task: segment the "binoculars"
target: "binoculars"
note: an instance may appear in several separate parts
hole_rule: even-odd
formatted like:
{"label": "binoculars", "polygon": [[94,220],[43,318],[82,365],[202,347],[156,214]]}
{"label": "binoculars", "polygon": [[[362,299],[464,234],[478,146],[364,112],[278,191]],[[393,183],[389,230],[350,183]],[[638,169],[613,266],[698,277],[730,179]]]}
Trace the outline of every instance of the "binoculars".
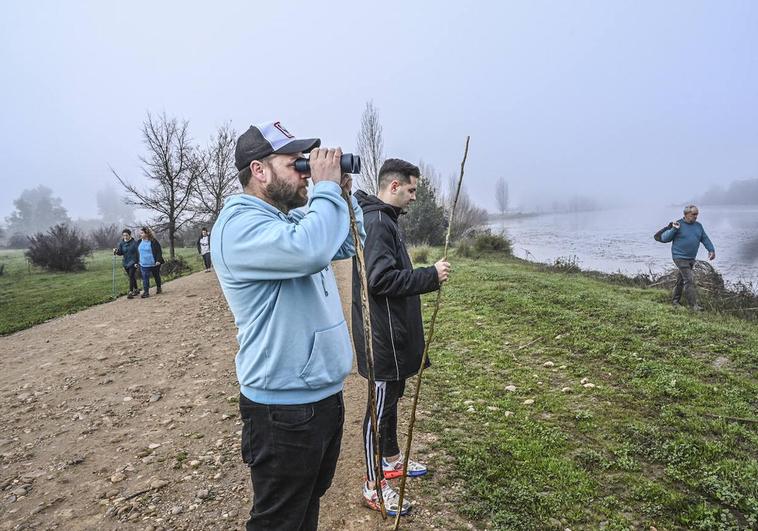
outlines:
{"label": "binoculars", "polygon": [[[361,170],[361,165],[360,156],[348,153],[341,155],[340,165],[342,173],[358,174]],[[309,160],[305,158],[298,158],[295,162],[295,169],[300,173],[309,173],[310,169]]]}

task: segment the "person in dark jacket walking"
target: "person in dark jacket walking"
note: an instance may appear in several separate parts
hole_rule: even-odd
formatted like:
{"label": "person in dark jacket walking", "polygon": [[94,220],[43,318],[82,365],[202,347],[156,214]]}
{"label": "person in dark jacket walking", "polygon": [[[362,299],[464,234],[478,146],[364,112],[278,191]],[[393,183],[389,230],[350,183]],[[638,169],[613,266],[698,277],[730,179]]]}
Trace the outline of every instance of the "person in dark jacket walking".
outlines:
{"label": "person in dark jacket walking", "polygon": [[[388,513],[395,515],[399,509],[403,515],[411,509],[412,501],[404,500],[402,509],[398,507],[399,495],[385,480],[403,476],[403,460],[397,440],[397,404],[404,391],[406,379],[416,374],[420,368],[425,343],[419,294],[436,291],[448,279],[450,264],[442,260],[432,266],[414,269],[406,249],[397,219],[415,199],[419,167],[399,159],[386,159],[380,170],[378,180],[378,196],[370,196],[359,190],[355,196],[363,210],[366,233],[365,253],[372,332],[377,411],[383,478],[376,478],[372,462],[374,451],[372,438],[370,411],[367,406],[363,429],[367,480],[363,488],[364,501],[371,509],[380,510],[374,486],[377,480],[382,481],[383,497]],[[358,270],[354,262],[353,279],[352,326],[359,373],[365,378],[367,371]],[[421,464],[409,459],[407,476],[420,476],[426,474],[427,468]]]}
{"label": "person in dark jacket walking", "polygon": [[126,298],[132,299],[140,291],[137,285],[136,274],[139,260],[138,245],[137,241],[132,237],[130,228],[122,230],[122,240],[112,252],[116,255],[123,256],[122,263],[123,267],[127,274],[129,279],[129,290]]}
{"label": "person in dark jacket walking", "polygon": [[673,291],[672,305],[679,308],[681,296],[683,291],[692,311],[702,311],[702,307],[698,303],[696,286],[693,269],[701,242],[708,252],[709,260],[715,260],[715,248],[703,227],[697,220],[699,213],[697,206],[689,205],[684,208],[683,216],[680,220],[672,222],[670,228],[661,233],[661,241],[665,243],[672,242],[672,258],[678,270],[677,282]]}
{"label": "person in dark jacket walking", "polygon": [[149,297],[149,279],[151,272],[155,280],[157,294],[162,293],[160,271],[160,267],[164,260],[162,256],[162,248],[149,227],[142,227],[140,231],[141,240],[138,247],[139,255],[139,263],[142,274],[143,288],[143,292],[140,298],[145,298]]}
{"label": "person in dark jacket walking", "polygon": [[205,268],[205,272],[209,272],[211,269],[211,261],[210,240],[210,236],[207,228],[202,228],[201,235],[197,241],[197,245],[196,243],[198,253],[202,256],[204,262]]}

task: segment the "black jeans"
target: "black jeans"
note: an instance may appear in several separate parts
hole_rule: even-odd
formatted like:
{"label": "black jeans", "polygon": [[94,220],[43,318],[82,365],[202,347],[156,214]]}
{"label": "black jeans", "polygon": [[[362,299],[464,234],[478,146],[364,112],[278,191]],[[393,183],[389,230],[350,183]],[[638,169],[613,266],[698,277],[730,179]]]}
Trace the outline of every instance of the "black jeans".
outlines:
{"label": "black jeans", "polygon": [[[397,435],[397,407],[399,399],[403,396],[405,388],[405,380],[398,381],[375,381],[375,390],[379,441],[380,453],[381,457],[398,455],[400,452]],[[367,399],[367,406],[363,424],[364,446],[366,469],[366,476],[369,481],[376,481],[373,463],[374,448],[371,427],[370,405]]]}
{"label": "black jeans", "polygon": [[137,291],[138,288],[137,283],[136,271],[137,271],[137,264],[133,264],[128,267],[124,267],[129,279],[129,292]]}
{"label": "black jeans", "polygon": [[210,269],[211,267],[211,253],[207,253],[202,255],[203,261],[204,261],[205,269]]}
{"label": "black jeans", "polygon": [[678,304],[680,301],[683,290],[689,305],[693,307],[697,305],[697,294],[693,270],[695,259],[674,259],[674,263],[678,269],[677,282],[673,291],[673,302]]}
{"label": "black jeans", "polygon": [[240,411],[243,422],[242,439],[242,459],[250,467],[253,489],[253,504],[246,527],[247,531],[260,530],[317,530],[320,498],[331,486],[340,450],[344,419],[343,397],[341,392],[317,402],[299,405],[268,405],[255,403],[240,394]]}

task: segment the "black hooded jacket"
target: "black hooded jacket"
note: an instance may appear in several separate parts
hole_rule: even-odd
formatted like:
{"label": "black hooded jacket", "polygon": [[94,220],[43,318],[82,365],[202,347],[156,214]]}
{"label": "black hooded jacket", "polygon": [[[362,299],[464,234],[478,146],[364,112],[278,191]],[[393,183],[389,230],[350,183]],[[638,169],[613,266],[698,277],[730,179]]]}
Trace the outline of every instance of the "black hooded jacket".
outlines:
{"label": "black hooded jacket", "polygon": [[[379,381],[393,381],[404,380],[417,373],[420,367],[425,342],[419,295],[437,290],[440,286],[435,266],[413,269],[398,224],[399,210],[374,196],[368,196],[364,191],[358,191],[355,196],[364,213],[364,226],[367,234],[364,252],[366,264],[373,340],[375,379]],[[360,292],[360,281],[355,258],[353,264],[353,284],[352,327],[359,373],[367,378],[367,372]]]}

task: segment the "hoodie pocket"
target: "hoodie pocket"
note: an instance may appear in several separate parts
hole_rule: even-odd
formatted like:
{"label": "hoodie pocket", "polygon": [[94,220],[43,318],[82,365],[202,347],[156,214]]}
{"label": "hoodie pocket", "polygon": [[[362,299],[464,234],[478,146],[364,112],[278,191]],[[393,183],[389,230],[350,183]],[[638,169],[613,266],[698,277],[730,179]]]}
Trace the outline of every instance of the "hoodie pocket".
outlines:
{"label": "hoodie pocket", "polygon": [[330,328],[315,333],[313,345],[309,358],[300,375],[309,388],[317,389],[340,383],[345,379],[352,367],[352,354],[349,335],[345,320]]}

